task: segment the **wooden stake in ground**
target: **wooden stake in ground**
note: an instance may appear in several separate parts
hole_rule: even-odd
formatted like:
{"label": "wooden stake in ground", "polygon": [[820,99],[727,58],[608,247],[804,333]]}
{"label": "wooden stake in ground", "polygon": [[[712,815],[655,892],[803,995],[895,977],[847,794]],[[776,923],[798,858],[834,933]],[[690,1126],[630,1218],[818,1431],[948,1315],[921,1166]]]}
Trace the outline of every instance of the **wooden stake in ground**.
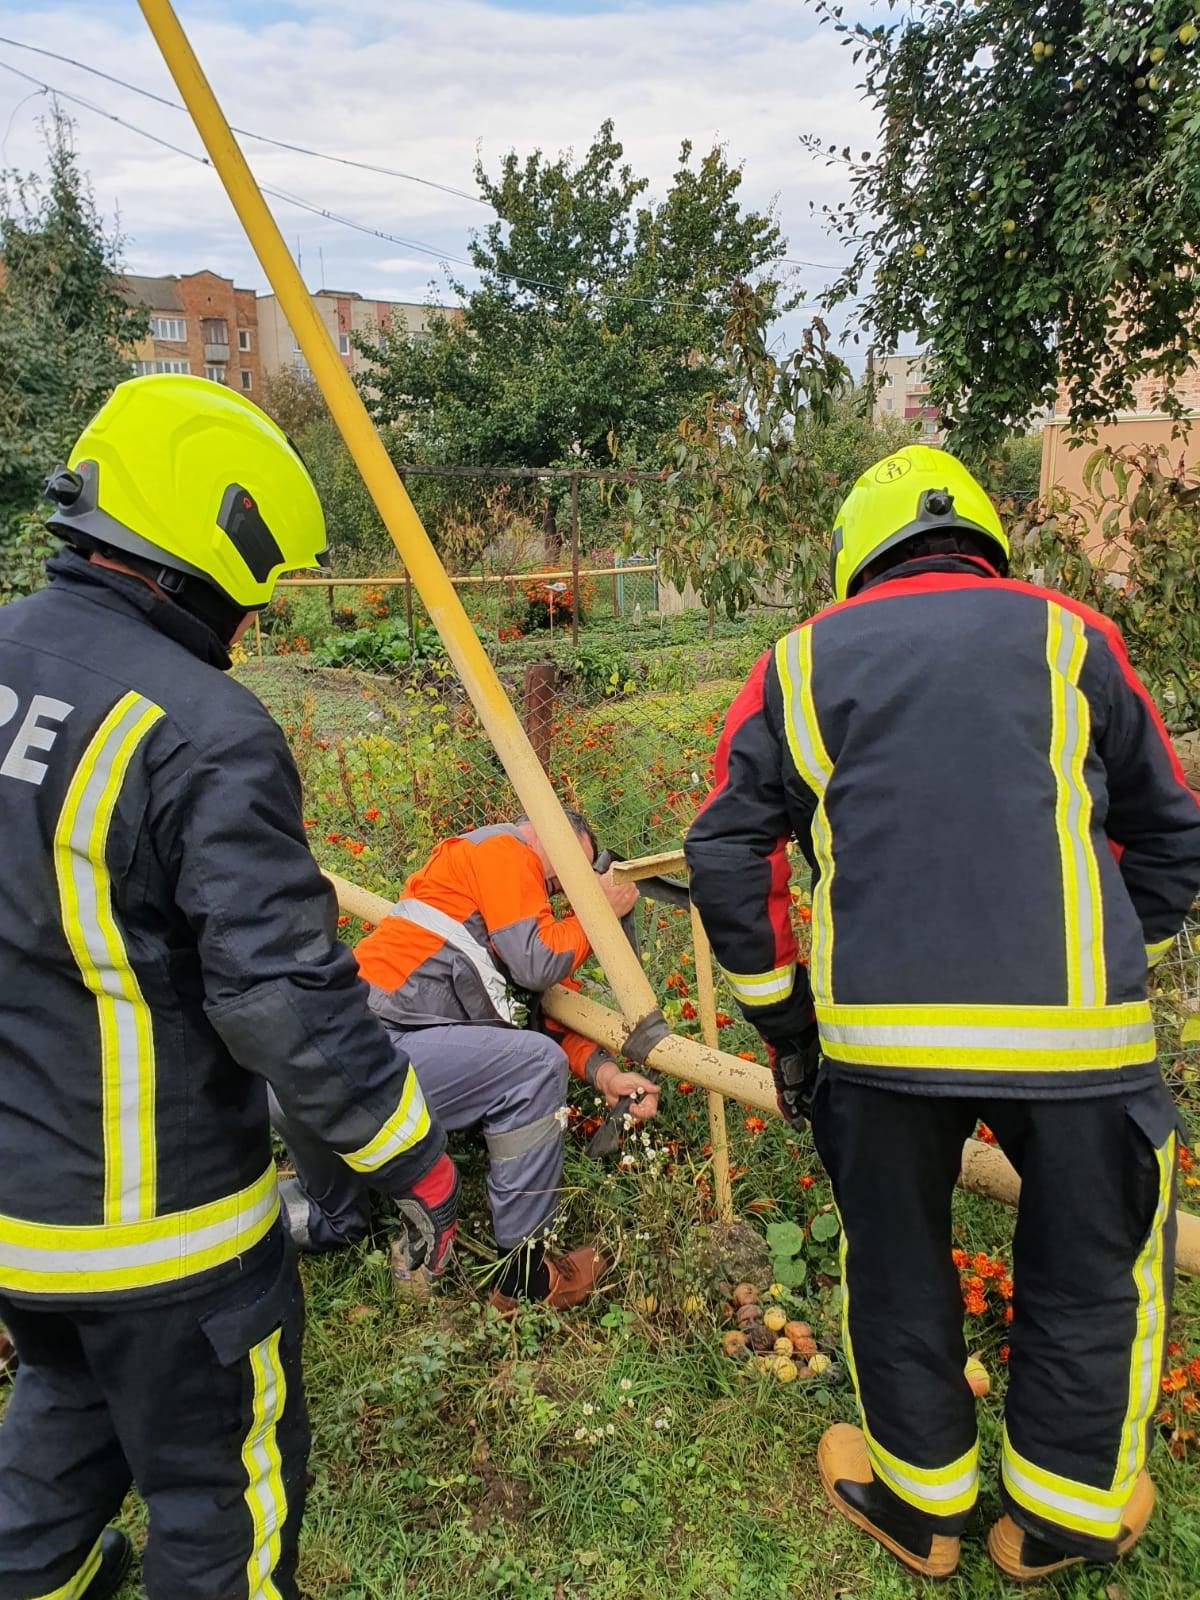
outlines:
{"label": "wooden stake in ground", "polygon": [[[710,1090],[707,1094],[708,1114],[714,1185],[714,1200],[718,1216],[722,1222],[732,1222],[734,1214],[724,1096]],[[691,923],[694,954],[698,1009],[702,1036],[706,1045],[713,1049],[718,1048],[714,979],[711,947],[695,904],[691,908]]]}

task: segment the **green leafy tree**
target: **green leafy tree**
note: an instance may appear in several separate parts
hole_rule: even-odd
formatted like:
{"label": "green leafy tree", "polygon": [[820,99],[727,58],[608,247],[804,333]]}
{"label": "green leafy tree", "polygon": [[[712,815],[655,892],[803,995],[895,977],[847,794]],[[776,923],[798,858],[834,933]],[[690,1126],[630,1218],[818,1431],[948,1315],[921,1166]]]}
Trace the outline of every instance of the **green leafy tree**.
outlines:
{"label": "green leafy tree", "polygon": [[1091,454],[1084,468],[1084,498],[1070,505],[1065,500],[1016,513],[1009,524],[1016,572],[1070,593],[1114,619],[1124,634],[1131,658],[1174,732],[1200,731],[1200,544],[1195,533],[1200,512],[1200,468],[1189,466],[1165,444],[1099,449]]}
{"label": "green leafy tree", "polygon": [[1194,268],[1200,229],[1200,30],[1193,0],[911,0],[902,20],[887,25],[847,20],[834,0],[813,0],[861,64],[863,93],[880,121],[879,148],[860,157],[806,140],[849,168],[851,197],[826,212],[832,228],[852,253],[851,264],[830,292],[831,304],[862,294],[858,315],[880,347],[895,348],[913,335],[928,346],[930,396],[951,429],[957,451],[974,461],[986,458],[1007,432],[1052,400],[1061,377],[1073,422],[1085,426],[1132,406],[1137,379],[1154,377],[1162,406],[1178,412],[1177,381],[1195,362],[1200,339],[1200,282]]}
{"label": "green leafy tree", "polygon": [[120,235],[106,232],[77,161],[69,121],[56,112],[46,128],[47,170],[45,176],[0,175],[0,446],[0,547],[6,588],[28,588],[41,568],[35,558],[48,540],[35,515],[42,481],[56,461],[64,459],[80,430],[118,382],[129,375],[129,351],[148,329],[147,312],[128,305],[120,289]]}
{"label": "green leafy tree", "polygon": [[827,347],[825,327],[818,321],[806,332],[799,349],[782,356],[773,355],[768,340],[773,308],[769,291],[744,286],[735,292],[715,388],[680,422],[669,448],[669,475],[663,489],[629,491],[627,544],[657,545],[663,576],[680,588],[690,583],[704,602],[733,616],[758,602],[797,608],[821,603],[828,593],[828,547],[834,513],[849,485],[869,462],[911,437],[894,428],[873,441],[869,422],[851,408],[866,404],[866,394],[854,395],[847,366]]}
{"label": "green leafy tree", "polygon": [[615,446],[636,456],[647,451],[716,383],[723,324],[735,286],[782,255],[783,241],[771,217],[741,208],[741,173],[717,147],[697,161],[685,142],[671,186],[661,202],[647,199],[647,184],[623,159],[623,149],[607,121],[582,159],[508,153],[494,177],[476,165],[478,189],[498,217],[469,247],[483,283],[471,291],[452,280],[464,312],[435,320],[428,333],[413,337],[398,329],[361,348],[377,362],[365,381],[377,419],[396,425],[409,447],[423,459],[453,463],[541,466],[608,463]]}

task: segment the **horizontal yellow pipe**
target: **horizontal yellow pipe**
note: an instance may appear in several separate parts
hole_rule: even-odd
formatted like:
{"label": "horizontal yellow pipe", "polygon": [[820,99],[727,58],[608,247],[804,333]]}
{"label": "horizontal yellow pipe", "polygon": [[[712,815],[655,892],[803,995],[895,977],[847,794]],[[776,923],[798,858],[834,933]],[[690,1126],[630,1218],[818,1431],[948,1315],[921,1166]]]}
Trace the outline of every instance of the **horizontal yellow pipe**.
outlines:
{"label": "horizontal yellow pipe", "polygon": [[[779,1115],[770,1074],[765,1068],[681,1035],[671,1034],[654,1047],[647,1057],[647,1067],[693,1082],[697,1087],[743,1103],[771,1116]],[[542,1007],[550,1018],[619,1055],[624,1036],[622,1017],[610,1009],[557,985],[545,994]],[[1020,1194],[1020,1178],[1001,1150],[973,1139],[966,1141],[959,1183],[965,1190],[1014,1206]],[[336,891],[341,910],[375,924],[390,912],[390,902],[333,874],[326,874]],[[1176,1265],[1183,1274],[1200,1275],[1200,1216],[1180,1210]]]}
{"label": "horizontal yellow pipe", "polygon": [[[323,577],[281,578],[276,587],[321,587],[325,588],[368,587],[393,588],[403,586],[406,581],[405,574],[386,577]],[[527,582],[573,577],[571,568],[542,572],[450,576],[449,582],[456,587],[461,586]],[[658,571],[654,564],[637,566],[581,569],[579,577],[608,576],[634,576]]]}
{"label": "horizontal yellow pipe", "polygon": [[658,1009],[656,998],[592,870],[514,710],[342,361],[173,9],[170,0],[139,0],[140,7],[211,159],[351,455],[490,738],[605,971],[630,1029]]}

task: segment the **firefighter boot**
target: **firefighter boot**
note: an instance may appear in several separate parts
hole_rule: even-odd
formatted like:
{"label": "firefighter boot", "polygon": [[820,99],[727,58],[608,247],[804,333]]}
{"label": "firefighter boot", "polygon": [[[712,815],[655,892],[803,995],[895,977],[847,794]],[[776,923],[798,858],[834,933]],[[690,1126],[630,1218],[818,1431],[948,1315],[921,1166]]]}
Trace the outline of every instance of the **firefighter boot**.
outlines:
{"label": "firefighter boot", "polygon": [[132,1551],[128,1538],[116,1529],[107,1527],[102,1534],[97,1548],[98,1562],[94,1574],[84,1588],[79,1591],[80,1600],[110,1600],[119,1590],[130,1567],[132,1559]]}
{"label": "firefighter boot", "polygon": [[[605,1258],[593,1247],[585,1246],[557,1256],[547,1254],[543,1261],[549,1284],[544,1293],[531,1292],[528,1298],[560,1310],[580,1305],[588,1299],[607,1268]],[[503,1316],[513,1316],[518,1308],[518,1296],[504,1292],[498,1287],[491,1292],[489,1304]]]}
{"label": "firefighter boot", "polygon": [[829,1427],[818,1446],[818,1465],[823,1488],[834,1507],[854,1525],[874,1538],[911,1571],[929,1578],[946,1579],[956,1570],[959,1554],[959,1538],[934,1534],[915,1513],[907,1514],[898,1501],[876,1487],[867,1454],[866,1441],[861,1429],[844,1423]]}
{"label": "firefighter boot", "polygon": [[[1010,1516],[1006,1515],[994,1524],[989,1533],[987,1543],[989,1553],[996,1566],[1014,1583],[1034,1583],[1065,1568],[1085,1563],[1086,1557],[1069,1553],[1025,1531]],[[1155,1491],[1149,1474],[1144,1470],[1138,1478],[1126,1507],[1116,1557],[1124,1557],[1141,1536],[1149,1522],[1155,1503]]]}

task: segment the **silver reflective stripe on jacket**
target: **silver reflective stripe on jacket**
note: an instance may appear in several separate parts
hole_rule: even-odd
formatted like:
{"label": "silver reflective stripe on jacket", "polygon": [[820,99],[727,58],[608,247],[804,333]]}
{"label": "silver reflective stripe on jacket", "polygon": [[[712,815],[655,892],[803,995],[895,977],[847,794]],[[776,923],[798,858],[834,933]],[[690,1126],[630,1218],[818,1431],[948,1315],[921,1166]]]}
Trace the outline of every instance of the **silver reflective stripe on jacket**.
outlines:
{"label": "silver reflective stripe on jacket", "polygon": [[471,935],[465,926],[439,909],[417,899],[402,899],[393,906],[391,915],[397,916],[436,935],[465,956],[476,970],[491,1003],[502,1021],[512,1024],[515,1020],[514,1007],[509,997],[507,980],[487,949]]}

